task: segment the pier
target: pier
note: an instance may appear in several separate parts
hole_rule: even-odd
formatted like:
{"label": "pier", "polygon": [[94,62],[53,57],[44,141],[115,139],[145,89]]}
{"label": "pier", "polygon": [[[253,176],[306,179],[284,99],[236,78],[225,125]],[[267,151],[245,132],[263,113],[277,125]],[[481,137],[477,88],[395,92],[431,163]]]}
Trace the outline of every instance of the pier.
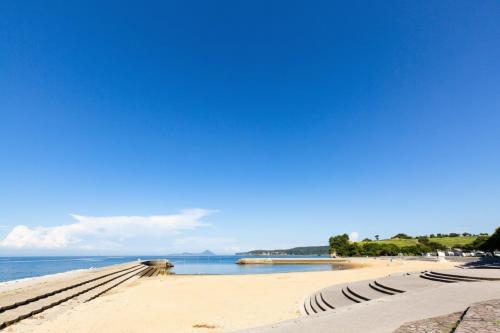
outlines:
{"label": "pier", "polygon": [[241,265],[254,264],[268,264],[272,265],[285,264],[345,264],[351,262],[345,259],[329,258],[240,258],[236,263]]}

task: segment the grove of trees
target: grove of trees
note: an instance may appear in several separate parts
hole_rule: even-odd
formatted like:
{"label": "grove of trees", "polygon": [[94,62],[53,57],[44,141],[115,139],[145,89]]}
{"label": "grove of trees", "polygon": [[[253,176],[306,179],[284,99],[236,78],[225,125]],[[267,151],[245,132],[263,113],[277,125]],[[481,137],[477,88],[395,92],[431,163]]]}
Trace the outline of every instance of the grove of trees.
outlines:
{"label": "grove of trees", "polygon": [[[379,243],[371,241],[368,239],[363,240],[363,243],[350,242],[348,234],[344,234],[335,236],[329,238],[329,250],[330,254],[335,254],[339,256],[394,256],[400,253],[404,255],[417,255],[438,250],[445,250],[447,246],[431,240],[433,237],[422,236],[416,237],[417,241],[417,245],[407,246],[399,246],[389,243]],[[453,247],[461,248],[465,250],[476,250],[491,251],[500,250],[500,227],[490,236],[483,234],[477,237],[473,243],[466,245],[454,245]],[[410,237],[404,234],[399,234],[393,237],[402,239],[406,237]],[[461,235],[451,233],[449,237],[457,237]],[[438,234],[438,237],[442,237],[442,234]],[[378,240],[378,234],[374,237]]]}

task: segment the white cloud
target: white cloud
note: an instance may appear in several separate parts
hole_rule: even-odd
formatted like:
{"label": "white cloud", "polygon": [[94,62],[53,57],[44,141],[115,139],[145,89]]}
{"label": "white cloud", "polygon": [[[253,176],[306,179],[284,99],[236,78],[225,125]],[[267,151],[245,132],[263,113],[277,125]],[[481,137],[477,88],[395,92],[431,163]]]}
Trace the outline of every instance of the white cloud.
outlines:
{"label": "white cloud", "polygon": [[106,248],[119,246],[121,241],[139,236],[158,237],[175,234],[181,231],[194,229],[209,225],[200,221],[215,211],[200,209],[188,209],[172,215],[142,216],[119,216],[99,217],[71,214],[72,218],[77,221],[73,223],[50,227],[36,227],[32,228],[22,225],[15,226],[0,243],[0,247],[19,249],[29,248],[34,249],[57,249],[72,248],[89,249],[105,247]]}
{"label": "white cloud", "polygon": [[355,231],[354,231],[352,232],[351,232],[349,236],[349,240],[353,241],[357,241],[359,237],[359,233]]}

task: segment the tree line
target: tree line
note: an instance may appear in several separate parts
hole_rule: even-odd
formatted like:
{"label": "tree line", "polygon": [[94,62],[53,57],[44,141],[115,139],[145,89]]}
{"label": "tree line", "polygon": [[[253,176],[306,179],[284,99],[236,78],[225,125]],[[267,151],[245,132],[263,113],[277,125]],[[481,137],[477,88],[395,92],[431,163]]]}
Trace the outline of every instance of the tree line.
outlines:
{"label": "tree line", "polygon": [[[447,246],[430,240],[434,237],[420,236],[417,239],[417,244],[409,246],[399,246],[395,244],[387,243],[380,243],[365,241],[362,243],[350,242],[348,234],[343,234],[335,236],[329,238],[329,248],[330,254],[335,254],[339,256],[394,256],[399,254],[408,255],[420,255],[424,253],[432,252],[438,250],[446,250]],[[476,250],[491,251],[500,250],[500,227],[490,236],[478,236],[471,244],[463,245],[458,245],[452,246],[466,250]]]}
{"label": "tree line", "polygon": [[[399,233],[391,237],[390,239],[394,240],[401,239],[410,239],[433,238],[443,238],[466,237],[486,237],[490,236],[486,233],[473,234],[465,232],[463,233],[448,233],[450,234],[440,233],[427,235],[417,236],[413,237],[404,233]],[[361,241],[366,242],[372,241],[372,239],[368,238],[366,238]],[[379,238],[379,235],[375,235],[375,238],[378,242]]]}

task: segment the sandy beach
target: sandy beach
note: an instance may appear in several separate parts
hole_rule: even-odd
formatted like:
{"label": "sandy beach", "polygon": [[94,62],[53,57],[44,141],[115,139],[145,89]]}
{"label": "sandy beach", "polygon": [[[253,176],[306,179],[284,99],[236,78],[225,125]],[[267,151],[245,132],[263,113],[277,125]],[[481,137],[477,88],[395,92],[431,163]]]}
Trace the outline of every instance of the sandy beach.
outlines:
{"label": "sandy beach", "polygon": [[370,259],[354,259],[352,262],[360,266],[349,270],[252,275],[223,275],[187,276],[175,275],[139,280],[123,285],[88,303],[68,302],[7,328],[6,332],[68,332],[101,332],[104,328],[107,332],[224,332],[267,324],[300,316],[299,307],[304,297],[316,290],[333,284],[380,277],[396,272],[416,271],[428,269],[443,269],[455,267],[456,263],[442,262]]}

